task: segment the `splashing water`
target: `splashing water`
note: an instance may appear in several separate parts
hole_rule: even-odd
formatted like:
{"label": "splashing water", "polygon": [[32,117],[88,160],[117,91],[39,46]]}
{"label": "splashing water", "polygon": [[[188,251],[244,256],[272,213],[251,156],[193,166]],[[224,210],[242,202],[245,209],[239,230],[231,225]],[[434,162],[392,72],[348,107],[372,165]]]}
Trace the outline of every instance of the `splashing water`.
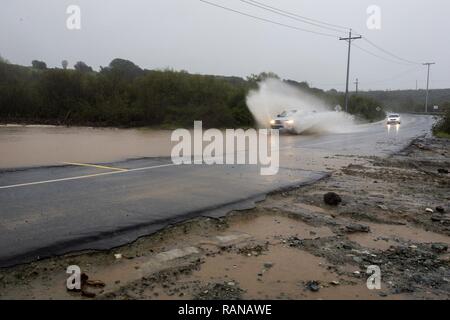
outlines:
{"label": "splashing water", "polygon": [[324,102],[310,94],[305,92],[300,89],[276,79],[267,79],[259,84],[259,89],[250,91],[247,97],[247,104],[259,127],[264,128],[269,128],[271,120],[275,118],[284,111],[298,110],[292,117],[294,121],[293,131],[298,134],[342,133],[356,132],[356,125],[352,116],[343,112],[330,111],[330,108]]}

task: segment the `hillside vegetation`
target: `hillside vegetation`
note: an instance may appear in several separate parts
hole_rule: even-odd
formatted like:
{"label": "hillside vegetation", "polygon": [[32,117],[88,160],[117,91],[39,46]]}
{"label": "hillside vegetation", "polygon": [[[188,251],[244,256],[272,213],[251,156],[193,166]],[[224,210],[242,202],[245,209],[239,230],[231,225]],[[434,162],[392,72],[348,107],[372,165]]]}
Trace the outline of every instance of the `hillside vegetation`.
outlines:
{"label": "hillside vegetation", "polygon": [[441,137],[450,138],[450,108],[448,108],[445,114],[435,125],[433,129],[435,135]]}
{"label": "hillside vegetation", "polygon": [[[425,112],[425,104],[426,90],[396,90],[394,91],[372,91],[360,92],[359,95],[365,97],[375,99],[384,105],[388,111],[403,112]],[[450,108],[450,89],[436,89],[430,90],[429,101],[429,112],[433,112],[433,106],[439,106],[439,111],[444,111]]]}
{"label": "hillside vegetation", "polygon": [[[275,75],[265,73],[247,78],[215,76],[190,74],[184,71],[162,70],[144,70],[130,61],[121,59],[114,59],[109,65],[97,72],[83,62],[77,62],[73,70],[67,69],[67,61],[63,61],[61,69],[48,69],[45,62],[33,60],[31,68],[10,64],[6,61],[0,61],[0,122],[39,123],[74,125],[115,126],[151,126],[172,128],[181,126],[188,127],[193,125],[194,120],[202,120],[205,127],[250,127],[255,124],[246,104],[246,97],[249,90],[257,87],[259,81]],[[354,95],[350,100],[350,112],[361,118],[373,121],[381,119],[386,115],[381,109],[382,105],[373,99]],[[338,104],[343,105],[344,101],[343,95],[334,91],[325,92],[319,89],[310,88],[306,82],[285,81],[290,84],[310,93],[326,101],[331,108]]]}

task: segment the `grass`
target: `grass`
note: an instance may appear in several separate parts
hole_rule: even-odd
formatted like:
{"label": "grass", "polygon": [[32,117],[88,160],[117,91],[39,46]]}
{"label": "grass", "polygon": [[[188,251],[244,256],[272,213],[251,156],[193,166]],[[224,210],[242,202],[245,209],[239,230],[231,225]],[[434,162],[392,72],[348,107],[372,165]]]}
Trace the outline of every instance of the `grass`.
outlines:
{"label": "grass", "polygon": [[450,134],[445,132],[440,131],[433,134],[435,135],[435,136],[439,138],[441,138],[450,139]]}

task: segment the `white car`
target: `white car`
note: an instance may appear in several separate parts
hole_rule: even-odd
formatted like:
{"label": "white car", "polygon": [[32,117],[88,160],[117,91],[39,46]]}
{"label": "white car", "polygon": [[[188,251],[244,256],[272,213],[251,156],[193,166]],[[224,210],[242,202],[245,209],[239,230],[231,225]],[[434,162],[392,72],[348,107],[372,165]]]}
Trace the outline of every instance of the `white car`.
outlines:
{"label": "white car", "polygon": [[389,125],[396,124],[394,125],[398,124],[401,124],[401,119],[400,115],[396,114],[392,114],[388,116],[387,120],[387,124]]}
{"label": "white car", "polygon": [[290,111],[285,111],[279,115],[274,119],[271,120],[270,123],[271,128],[274,129],[291,131],[294,129],[295,121],[295,116],[298,112],[298,110],[288,110]]}

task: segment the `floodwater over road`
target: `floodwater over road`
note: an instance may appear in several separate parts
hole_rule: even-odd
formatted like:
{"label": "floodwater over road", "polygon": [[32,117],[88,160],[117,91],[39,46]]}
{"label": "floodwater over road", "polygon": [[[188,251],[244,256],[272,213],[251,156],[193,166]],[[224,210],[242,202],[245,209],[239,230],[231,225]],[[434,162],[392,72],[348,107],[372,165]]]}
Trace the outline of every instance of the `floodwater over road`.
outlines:
{"label": "floodwater over road", "polygon": [[[109,163],[132,159],[150,157],[169,157],[175,142],[171,142],[172,130],[134,129],[47,126],[36,126],[2,125],[0,129],[0,169],[60,165],[66,163]],[[387,146],[386,153],[398,144],[403,147],[405,142],[421,133],[429,130],[432,119],[426,117],[404,116],[404,124],[401,128],[394,126],[387,128],[384,123],[357,126],[356,132],[345,134],[331,134],[300,136],[281,136],[280,145],[282,152],[288,154],[294,148],[308,149],[308,153],[319,149],[336,153],[373,154],[377,147],[381,153]]]}
{"label": "floodwater over road", "polygon": [[171,131],[165,130],[100,128],[80,127],[36,126],[23,126],[9,125],[0,127],[0,148],[1,152],[0,163],[0,168],[9,168],[56,165],[66,162],[84,162],[93,163],[118,161],[132,158],[169,156],[171,149]]}

